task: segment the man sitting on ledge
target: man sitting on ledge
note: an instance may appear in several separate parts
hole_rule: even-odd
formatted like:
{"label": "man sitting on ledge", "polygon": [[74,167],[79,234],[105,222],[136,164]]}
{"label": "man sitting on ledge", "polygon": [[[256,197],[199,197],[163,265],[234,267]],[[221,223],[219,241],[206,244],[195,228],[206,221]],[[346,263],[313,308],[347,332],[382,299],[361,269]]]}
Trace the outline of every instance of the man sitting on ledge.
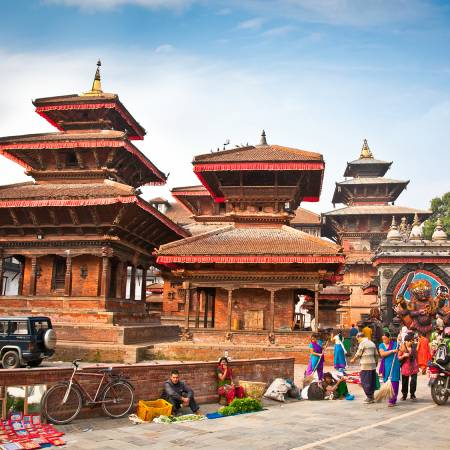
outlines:
{"label": "man sitting on ledge", "polygon": [[194,398],[194,392],[186,383],[180,380],[179,371],[175,369],[171,373],[170,379],[164,382],[162,396],[161,397],[173,405],[172,414],[177,414],[182,406],[187,407],[188,405],[194,414],[199,414],[199,407]]}

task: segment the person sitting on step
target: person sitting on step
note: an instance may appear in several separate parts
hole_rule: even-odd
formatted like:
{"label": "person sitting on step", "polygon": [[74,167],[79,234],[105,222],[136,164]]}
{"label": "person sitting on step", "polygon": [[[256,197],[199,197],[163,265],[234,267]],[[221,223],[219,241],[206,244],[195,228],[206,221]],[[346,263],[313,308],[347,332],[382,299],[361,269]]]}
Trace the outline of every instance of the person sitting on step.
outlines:
{"label": "person sitting on step", "polygon": [[185,407],[189,406],[194,414],[200,414],[200,409],[195,400],[193,391],[185,382],[180,380],[179,370],[172,370],[170,378],[164,382],[161,398],[172,404],[172,414],[175,415],[179,413],[181,406]]}

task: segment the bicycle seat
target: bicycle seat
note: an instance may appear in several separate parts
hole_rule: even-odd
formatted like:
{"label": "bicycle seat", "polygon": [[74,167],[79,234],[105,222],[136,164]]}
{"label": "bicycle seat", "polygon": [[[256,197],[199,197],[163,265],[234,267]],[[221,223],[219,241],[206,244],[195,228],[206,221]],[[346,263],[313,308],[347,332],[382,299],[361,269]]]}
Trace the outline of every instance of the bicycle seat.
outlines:
{"label": "bicycle seat", "polygon": [[108,368],[103,368],[99,370],[99,372],[106,373],[111,373],[113,369],[112,367],[106,367]]}

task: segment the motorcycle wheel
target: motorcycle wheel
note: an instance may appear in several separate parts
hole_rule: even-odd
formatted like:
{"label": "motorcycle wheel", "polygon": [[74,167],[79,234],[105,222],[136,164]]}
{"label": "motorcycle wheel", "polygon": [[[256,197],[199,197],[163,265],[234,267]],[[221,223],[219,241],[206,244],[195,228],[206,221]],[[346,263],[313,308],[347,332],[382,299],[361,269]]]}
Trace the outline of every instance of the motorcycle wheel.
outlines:
{"label": "motorcycle wheel", "polygon": [[447,402],[449,395],[449,394],[446,388],[446,377],[438,377],[434,382],[431,387],[431,395],[434,402],[438,405],[445,405]]}

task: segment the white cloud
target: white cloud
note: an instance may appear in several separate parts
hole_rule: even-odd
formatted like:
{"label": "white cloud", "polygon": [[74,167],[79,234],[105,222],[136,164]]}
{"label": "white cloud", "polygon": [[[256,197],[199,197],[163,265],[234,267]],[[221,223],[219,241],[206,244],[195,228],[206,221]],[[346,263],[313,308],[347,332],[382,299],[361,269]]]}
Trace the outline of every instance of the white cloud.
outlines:
{"label": "white cloud", "polygon": [[174,51],[175,49],[175,47],[170,44],[162,44],[155,49],[155,53],[170,53]]}
{"label": "white cloud", "polygon": [[274,27],[264,31],[263,35],[267,37],[274,37],[283,36],[288,34],[296,30],[297,30],[297,28],[291,25],[286,25],[284,26]]}
{"label": "white cloud", "polygon": [[198,0],[44,0],[50,4],[59,4],[67,6],[78,7],[83,10],[89,11],[90,10],[113,9],[118,7],[130,5],[140,6],[145,8],[156,9],[174,9],[178,10],[188,8]]}
{"label": "white cloud", "polygon": [[230,8],[224,8],[220,9],[217,13],[217,15],[228,15],[232,13],[232,9]]}
{"label": "white cloud", "polygon": [[248,30],[252,30],[259,29],[265,21],[264,18],[260,17],[256,17],[256,18],[249,19],[241,22],[237,25],[237,29]]}
{"label": "white cloud", "polygon": [[439,14],[438,7],[433,5],[427,0],[373,0],[367,1],[357,0],[230,0],[236,7],[245,8],[265,17],[288,17],[292,20],[297,20],[301,22],[316,22],[340,25],[347,25],[359,27],[376,26],[388,24],[402,23],[414,20],[423,20],[427,17]]}

